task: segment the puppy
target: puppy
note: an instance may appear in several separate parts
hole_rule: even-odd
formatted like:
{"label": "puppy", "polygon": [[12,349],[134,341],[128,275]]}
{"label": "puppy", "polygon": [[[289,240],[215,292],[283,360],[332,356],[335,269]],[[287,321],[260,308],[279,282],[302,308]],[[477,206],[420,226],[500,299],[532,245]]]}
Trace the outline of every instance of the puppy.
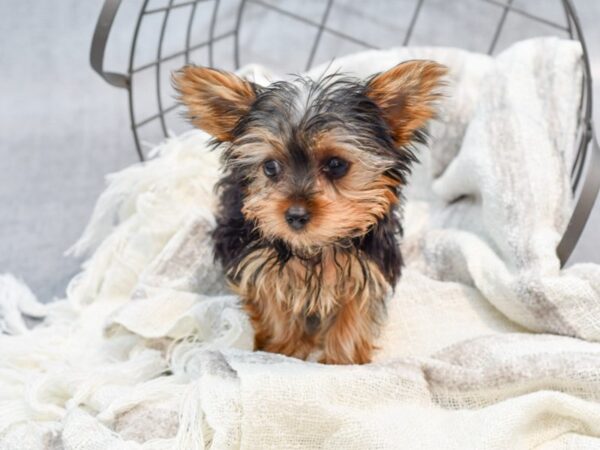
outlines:
{"label": "puppy", "polygon": [[386,315],[386,299],[400,277],[402,260],[398,239],[401,233],[399,214],[402,201],[401,191],[414,161],[413,143],[425,143],[427,122],[435,115],[435,106],[446,69],[436,62],[415,60],[403,63],[363,81],[335,74],[316,80],[299,78],[291,82],[276,82],[266,87],[259,86],[227,72],[204,67],[186,66],[174,75],[173,81],[194,125],[212,135],[216,145],[222,145],[224,175],[219,184],[220,206],[214,238],[215,258],[222,263],[231,285],[241,299],[255,329],[255,348],[305,359],[310,356],[328,364],[360,364],[370,362],[375,348],[375,341]]}

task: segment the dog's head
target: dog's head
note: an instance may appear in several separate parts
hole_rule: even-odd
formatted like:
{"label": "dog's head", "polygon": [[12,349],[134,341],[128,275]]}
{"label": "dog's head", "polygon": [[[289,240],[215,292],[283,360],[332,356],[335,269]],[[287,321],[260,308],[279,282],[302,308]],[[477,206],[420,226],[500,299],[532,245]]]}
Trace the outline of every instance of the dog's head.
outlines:
{"label": "dog's head", "polygon": [[438,99],[441,80],[446,71],[445,66],[429,61],[408,61],[365,81],[334,75],[327,76],[315,81],[303,78],[290,82],[277,82],[263,88],[229,73],[204,67],[186,66],[174,76],[174,83],[193,123],[227,146],[224,152],[225,170],[239,175],[243,190],[243,212],[246,218],[255,222],[262,235],[268,239],[282,239],[293,248],[310,250],[363,235],[379,220],[387,214],[399,200],[399,190],[404,183],[414,157],[411,151],[411,143],[423,140],[426,123],[435,115],[434,103]]}

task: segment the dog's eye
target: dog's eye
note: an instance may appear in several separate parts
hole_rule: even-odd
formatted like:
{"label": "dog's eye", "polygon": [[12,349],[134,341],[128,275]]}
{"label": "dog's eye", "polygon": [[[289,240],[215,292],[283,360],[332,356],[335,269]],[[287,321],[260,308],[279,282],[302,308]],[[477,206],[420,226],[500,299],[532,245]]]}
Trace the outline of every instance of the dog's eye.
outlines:
{"label": "dog's eye", "polygon": [[263,170],[266,176],[270,178],[273,178],[277,176],[281,171],[281,166],[279,162],[275,160],[268,160],[263,163]]}
{"label": "dog's eye", "polygon": [[343,177],[347,172],[349,167],[349,163],[341,158],[334,157],[327,160],[322,170],[326,173],[329,177],[334,179]]}

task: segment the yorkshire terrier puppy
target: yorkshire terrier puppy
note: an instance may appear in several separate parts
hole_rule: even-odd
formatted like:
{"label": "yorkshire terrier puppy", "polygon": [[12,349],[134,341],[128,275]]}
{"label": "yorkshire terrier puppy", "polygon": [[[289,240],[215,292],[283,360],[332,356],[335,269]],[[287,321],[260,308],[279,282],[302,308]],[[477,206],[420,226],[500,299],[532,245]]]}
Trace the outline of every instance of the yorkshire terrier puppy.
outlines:
{"label": "yorkshire terrier puppy", "polygon": [[386,314],[386,298],[399,279],[402,261],[398,240],[401,230],[398,214],[402,199],[401,192],[414,160],[413,143],[425,141],[427,123],[434,115],[445,67],[434,62],[414,60],[400,64],[365,81],[334,74],[315,80],[300,78],[291,82],[276,82],[266,87],[258,86],[231,73],[203,67],[187,66],[174,75],[174,83],[194,125],[212,135],[216,144],[224,146],[223,157],[224,175],[219,185],[221,206],[213,236],[215,256],[223,265],[230,283],[241,299],[255,329],[255,348],[305,359],[311,355],[328,364],[367,363],[371,361],[376,338]]}

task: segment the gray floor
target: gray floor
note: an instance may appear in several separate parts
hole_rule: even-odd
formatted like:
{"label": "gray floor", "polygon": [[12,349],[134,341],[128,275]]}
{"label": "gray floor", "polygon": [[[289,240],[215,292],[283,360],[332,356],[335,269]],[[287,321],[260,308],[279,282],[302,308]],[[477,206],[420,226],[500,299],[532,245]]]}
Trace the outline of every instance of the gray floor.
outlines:
{"label": "gray floor", "polygon": [[[105,174],[121,169],[136,160],[129,128],[125,92],[108,86],[89,68],[88,55],[92,31],[102,4],[101,0],[62,0],[58,2],[27,0],[14,1],[2,0],[0,6],[0,118],[0,272],[8,271],[24,279],[44,302],[63,294],[66,283],[78,270],[80,261],[63,257],[63,253],[78,237],[104,184]],[[273,39],[274,33],[287,34],[292,26],[261,11],[249,12],[250,16],[265,23],[247,29],[255,31],[243,41],[243,63],[258,58],[282,70],[299,70],[306,59],[306,50]],[[350,33],[364,35],[363,21],[369,21],[375,26],[368,36],[392,42],[395,17],[407,20],[403,8],[414,1],[338,1],[339,6],[331,12],[331,25]],[[487,10],[479,10],[475,0],[465,0],[467,5],[446,7],[445,16],[430,18],[441,44],[453,44],[458,35],[476,50],[478,42],[468,38],[481,27],[486,27]],[[600,112],[600,30],[597,26],[600,16],[600,1],[576,0],[576,4],[588,39],[596,85],[595,109]],[[571,260],[600,262],[600,201]],[[123,19],[123,31],[113,36],[111,60],[117,66],[125,60],[131,29]],[[282,0],[277,3],[295,10],[306,17],[318,19],[324,3],[318,0],[300,1]],[[356,49],[325,39],[316,61]],[[550,0],[517,0],[514,1],[541,14]],[[415,43],[426,43],[432,29],[415,29]],[[379,20],[373,10],[383,5],[397,11]],[[135,12],[136,3],[129,1],[123,5],[124,17]],[[531,30],[516,21],[506,26],[518,32]],[[447,20],[447,14],[458,14],[462,20],[458,26]],[[600,113],[596,115],[596,129],[600,129]],[[556,12],[548,10],[549,19]]]}

